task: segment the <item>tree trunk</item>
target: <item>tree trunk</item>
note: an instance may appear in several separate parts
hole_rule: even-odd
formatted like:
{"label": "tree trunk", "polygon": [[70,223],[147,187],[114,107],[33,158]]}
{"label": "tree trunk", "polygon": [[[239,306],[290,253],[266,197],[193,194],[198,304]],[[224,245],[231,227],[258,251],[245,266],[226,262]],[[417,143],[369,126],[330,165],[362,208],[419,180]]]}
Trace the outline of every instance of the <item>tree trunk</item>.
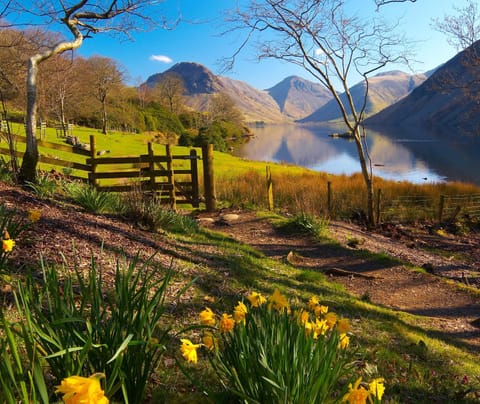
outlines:
{"label": "tree trunk", "polygon": [[26,91],[27,89],[26,123],[25,127],[26,131],[26,150],[22,162],[19,178],[21,182],[36,182],[36,168],[39,158],[36,134],[37,97],[37,77],[38,67],[37,58],[34,56],[29,59],[28,66]]}
{"label": "tree trunk", "polygon": [[356,145],[362,173],[366,187],[367,195],[367,213],[366,211],[367,219],[367,226],[370,228],[375,226],[374,205],[374,199],[373,180],[371,172],[370,173],[368,162],[367,164],[366,152],[363,146],[360,132],[358,126],[354,133],[354,137]]}
{"label": "tree trunk", "polygon": [[107,116],[106,101],[106,97],[102,99],[102,132],[103,134],[107,134]]}

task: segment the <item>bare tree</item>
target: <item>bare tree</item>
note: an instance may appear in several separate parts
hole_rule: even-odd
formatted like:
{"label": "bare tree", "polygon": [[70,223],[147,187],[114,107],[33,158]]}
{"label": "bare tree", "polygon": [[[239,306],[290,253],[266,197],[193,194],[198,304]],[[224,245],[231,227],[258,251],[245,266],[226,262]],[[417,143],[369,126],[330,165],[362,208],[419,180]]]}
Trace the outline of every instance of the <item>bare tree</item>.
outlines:
{"label": "bare tree", "polygon": [[[406,40],[395,35],[393,29],[376,20],[362,20],[358,17],[346,15],[343,0],[265,0],[263,1],[251,1],[245,10],[237,10],[230,20],[234,30],[247,29],[247,38],[235,55],[226,62],[232,64],[241,48],[254,39],[258,39],[258,57],[280,59],[302,67],[331,92],[340,110],[344,122],[355,141],[362,173],[366,187],[368,200],[366,214],[368,225],[374,225],[373,202],[373,182],[372,165],[369,158],[365,131],[363,127],[368,91],[368,77],[373,73],[393,62],[407,62],[402,45]],[[364,85],[363,102],[356,108],[350,89],[349,79],[363,77]],[[345,101],[339,96],[342,91],[345,95]]]}
{"label": "bare tree", "polygon": [[85,88],[89,88],[96,100],[100,102],[101,106],[101,111],[102,133],[107,134],[107,104],[108,98],[113,93],[121,88],[125,74],[123,70],[114,59],[98,56],[93,56],[85,61],[87,68],[83,70],[87,72],[83,79]]}
{"label": "bare tree", "polygon": [[37,52],[29,58],[27,77],[27,102],[26,125],[27,140],[26,149],[20,172],[20,180],[25,181],[36,181],[36,168],[38,161],[38,150],[36,136],[37,104],[37,80],[39,64],[55,55],[80,47],[84,39],[101,32],[110,32],[128,35],[135,30],[141,29],[153,23],[155,19],[152,14],[152,7],[159,4],[159,0],[98,0],[94,2],[86,0],[54,0],[47,2],[40,0],[34,0],[27,4],[22,0],[8,0],[8,11],[15,13],[15,23],[20,25],[19,18],[23,19],[22,24],[26,26],[39,26],[40,24],[59,25],[58,31],[65,29],[72,35],[71,40],[65,39],[53,45],[47,44]]}
{"label": "bare tree", "polygon": [[480,15],[477,2],[472,0],[467,0],[466,4],[463,7],[459,6],[452,6],[457,15],[445,15],[442,20],[438,18],[432,20],[432,27],[438,31],[446,35],[448,43],[457,50],[457,52],[467,48],[479,39],[480,31]]}
{"label": "bare tree", "polygon": [[208,106],[208,119],[210,123],[222,121],[229,121],[241,126],[244,121],[244,117],[231,97],[225,93],[218,93],[213,96],[210,100]]}
{"label": "bare tree", "polygon": [[184,83],[181,77],[175,73],[168,73],[162,77],[162,78],[155,86],[152,90],[152,94],[154,98],[157,98],[161,105],[165,106],[173,113],[179,113],[184,106],[183,98],[184,90]]}

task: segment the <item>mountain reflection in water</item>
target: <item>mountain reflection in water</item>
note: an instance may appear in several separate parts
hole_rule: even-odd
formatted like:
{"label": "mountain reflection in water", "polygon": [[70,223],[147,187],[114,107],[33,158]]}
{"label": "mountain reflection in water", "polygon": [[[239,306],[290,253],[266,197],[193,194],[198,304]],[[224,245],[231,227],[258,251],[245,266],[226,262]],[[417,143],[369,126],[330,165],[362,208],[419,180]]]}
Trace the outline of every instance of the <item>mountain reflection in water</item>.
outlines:
{"label": "mountain reflection in water", "polygon": [[[438,182],[446,180],[472,182],[480,186],[480,164],[478,158],[480,150],[480,141],[471,136],[457,136],[456,141],[453,135],[428,132],[424,130],[410,129],[395,132],[391,129],[373,130],[367,128],[367,136],[369,151],[372,160],[374,175],[387,179],[417,183]],[[307,127],[292,125],[268,125],[253,129],[255,137],[237,149],[235,155],[252,160],[289,163],[328,173],[349,175],[360,171],[355,143],[346,139],[327,136],[339,130],[326,126]]]}

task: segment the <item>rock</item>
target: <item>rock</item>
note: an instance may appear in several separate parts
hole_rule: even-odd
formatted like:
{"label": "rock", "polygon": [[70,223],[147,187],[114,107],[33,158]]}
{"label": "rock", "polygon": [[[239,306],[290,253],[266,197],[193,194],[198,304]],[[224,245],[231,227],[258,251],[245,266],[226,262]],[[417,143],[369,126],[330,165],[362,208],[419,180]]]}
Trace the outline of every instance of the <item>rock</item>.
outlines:
{"label": "rock", "polygon": [[220,220],[226,222],[227,224],[231,224],[231,223],[236,221],[241,217],[237,214],[231,213],[221,214]]}

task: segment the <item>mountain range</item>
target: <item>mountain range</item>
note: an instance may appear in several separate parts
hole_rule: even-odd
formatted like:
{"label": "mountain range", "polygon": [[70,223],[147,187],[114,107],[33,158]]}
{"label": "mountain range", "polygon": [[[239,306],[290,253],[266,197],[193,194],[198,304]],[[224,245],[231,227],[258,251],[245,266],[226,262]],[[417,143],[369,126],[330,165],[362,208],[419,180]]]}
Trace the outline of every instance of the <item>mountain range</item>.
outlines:
{"label": "mountain range", "polygon": [[[478,98],[480,78],[478,63],[480,52],[480,40],[457,55],[435,70],[422,74],[409,74],[399,71],[381,73],[369,79],[369,91],[366,111],[367,115],[366,124],[370,126],[414,126],[452,128],[463,132],[474,131],[480,126],[480,119]],[[175,65],[169,70],[149,77],[146,84],[152,86],[170,73],[174,73],[181,77],[184,82],[186,104],[199,111],[206,110],[210,99],[217,93],[225,93],[231,97],[244,115],[247,122],[261,121],[267,123],[299,122],[309,124],[341,119],[340,111],[331,94],[322,85],[294,76],[288,77],[270,89],[259,90],[244,82],[213,74],[209,69],[197,63],[183,62]],[[357,106],[363,101],[365,85],[363,81],[351,87],[350,91]],[[340,94],[340,99],[345,100],[345,94]]]}
{"label": "mountain range", "polygon": [[[198,111],[206,111],[209,101],[215,94],[224,93],[230,96],[244,115],[247,122],[261,121],[266,123],[305,122],[316,122],[341,118],[340,111],[336,105],[330,92],[321,85],[296,76],[288,77],[269,89],[259,90],[244,82],[213,74],[209,69],[200,64],[192,62],[181,62],[166,71],[150,76],[145,84],[152,87],[170,74],[175,74],[184,81],[184,97],[186,105]],[[404,97],[426,79],[426,75],[411,75],[401,72],[396,72],[383,73],[371,78],[367,112],[373,114]],[[357,105],[362,100],[364,84],[360,83],[352,87],[352,92]]]}

